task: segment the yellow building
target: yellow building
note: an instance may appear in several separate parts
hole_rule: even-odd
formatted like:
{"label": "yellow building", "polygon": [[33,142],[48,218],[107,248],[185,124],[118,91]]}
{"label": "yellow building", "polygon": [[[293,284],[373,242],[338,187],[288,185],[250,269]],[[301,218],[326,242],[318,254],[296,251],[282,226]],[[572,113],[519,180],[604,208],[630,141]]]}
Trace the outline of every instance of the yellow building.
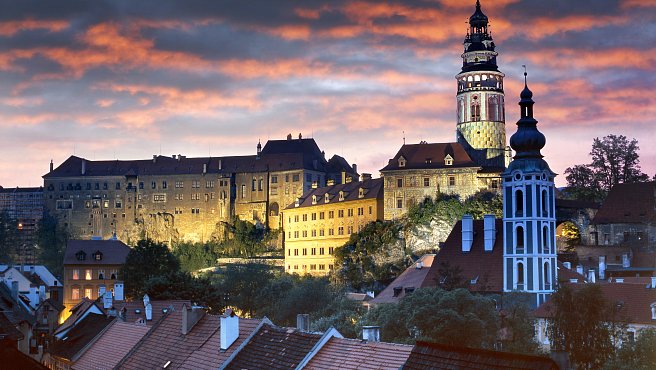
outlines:
{"label": "yellow building", "polygon": [[383,199],[383,179],[367,179],[359,182],[346,182],[342,184],[312,189],[283,211],[283,215],[285,246],[285,270],[289,273],[324,275],[334,269],[334,249],[345,244],[348,240],[351,234],[359,231],[370,222],[383,219],[384,214]]}

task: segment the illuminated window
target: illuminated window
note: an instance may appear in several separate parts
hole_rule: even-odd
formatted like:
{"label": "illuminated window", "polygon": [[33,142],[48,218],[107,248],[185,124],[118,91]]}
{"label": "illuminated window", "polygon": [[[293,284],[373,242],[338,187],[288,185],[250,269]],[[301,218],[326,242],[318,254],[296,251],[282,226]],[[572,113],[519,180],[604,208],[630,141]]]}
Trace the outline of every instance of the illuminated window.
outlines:
{"label": "illuminated window", "polygon": [[471,106],[471,121],[479,121],[480,119],[480,104],[479,106],[478,102],[474,102]]}
{"label": "illuminated window", "polygon": [[424,178],[424,187],[429,187],[430,185],[430,178]]}
{"label": "illuminated window", "polygon": [[92,299],[92,295],[93,289],[91,288],[85,288],[85,297],[89,299]]}
{"label": "illuminated window", "polygon": [[72,272],[72,279],[74,280],[78,280],[80,279],[79,270],[77,269],[73,269]]}
{"label": "illuminated window", "polygon": [[85,272],[85,280],[92,280],[92,270],[90,269],[86,269]]}
{"label": "illuminated window", "polygon": [[79,300],[80,298],[80,288],[74,287],[71,291],[71,299],[74,300]]}

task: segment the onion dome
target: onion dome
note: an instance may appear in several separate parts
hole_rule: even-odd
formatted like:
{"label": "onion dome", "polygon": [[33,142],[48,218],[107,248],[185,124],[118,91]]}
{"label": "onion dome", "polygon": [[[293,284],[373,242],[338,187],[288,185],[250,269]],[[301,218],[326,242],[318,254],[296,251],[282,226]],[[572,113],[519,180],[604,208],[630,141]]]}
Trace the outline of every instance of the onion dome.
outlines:
{"label": "onion dome", "polygon": [[480,0],[477,0],[476,5],[476,9],[474,13],[470,16],[469,21],[470,25],[475,28],[479,28],[486,27],[488,23],[488,17],[482,12],[480,4]]}
{"label": "onion dome", "polygon": [[546,138],[537,128],[537,121],[533,116],[533,108],[534,102],[532,98],[533,95],[527,85],[526,78],[527,74],[525,71],[525,86],[520,95],[521,116],[517,123],[518,129],[510,139],[511,148],[516,151],[515,159],[528,158],[542,158],[540,151],[546,144]]}

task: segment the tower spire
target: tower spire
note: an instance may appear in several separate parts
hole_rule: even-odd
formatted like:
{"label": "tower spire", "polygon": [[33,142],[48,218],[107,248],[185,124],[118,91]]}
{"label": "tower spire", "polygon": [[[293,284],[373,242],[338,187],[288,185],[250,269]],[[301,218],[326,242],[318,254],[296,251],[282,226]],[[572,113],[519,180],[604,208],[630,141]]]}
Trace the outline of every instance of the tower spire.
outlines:
{"label": "tower spire", "polygon": [[546,144],[545,136],[537,129],[537,121],[533,116],[533,108],[534,102],[532,98],[533,94],[527,85],[527,73],[524,71],[525,86],[520,95],[520,118],[517,123],[518,129],[510,138],[510,145],[516,152],[515,159],[526,158],[542,158],[540,151]]}

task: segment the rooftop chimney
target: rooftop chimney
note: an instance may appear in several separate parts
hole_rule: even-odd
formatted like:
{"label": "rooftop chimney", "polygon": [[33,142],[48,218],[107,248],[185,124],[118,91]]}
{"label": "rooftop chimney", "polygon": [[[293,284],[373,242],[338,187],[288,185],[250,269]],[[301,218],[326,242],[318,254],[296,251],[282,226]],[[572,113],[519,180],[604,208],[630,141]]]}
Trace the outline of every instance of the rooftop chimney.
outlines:
{"label": "rooftop chimney", "polygon": [[473,242],[474,233],[473,232],[473,217],[467,214],[463,216],[462,223],[462,252],[470,252]]}
{"label": "rooftop chimney", "polygon": [[292,136],[290,132],[287,136],[287,140],[292,140]]}
{"label": "rooftop chimney", "polygon": [[148,321],[152,321],[152,306],[149,302],[146,306],[145,304],[145,312],[146,320]]}
{"label": "rooftop chimney", "polygon": [[361,176],[361,181],[365,181],[373,179],[372,178],[372,174],[370,173],[362,173]]}
{"label": "rooftop chimney", "polygon": [[105,309],[109,309],[113,307],[113,299],[111,291],[105,291],[103,294],[103,308]]}
{"label": "rooftop chimney", "polygon": [[222,170],[222,161],[220,158],[218,164],[218,169],[221,170]]}
{"label": "rooftop chimney", "polygon": [[495,215],[489,214],[484,215],[484,250],[487,252],[492,252],[495,242],[496,232],[496,224],[495,226],[496,220]]}
{"label": "rooftop chimney", "polygon": [[583,266],[579,264],[578,266],[577,264],[576,271],[577,273],[583,276],[584,275],[584,271]]}
{"label": "rooftop chimney", "polygon": [[238,339],[239,335],[239,319],[231,309],[227,309],[220,319],[220,347],[221,351],[225,351]]}
{"label": "rooftop chimney", "polygon": [[652,276],[651,279],[651,287],[652,289],[656,289],[656,276]]}
{"label": "rooftop chimney", "polygon": [[364,341],[373,342],[379,342],[380,340],[380,326],[363,326],[362,329],[362,338]]}
{"label": "rooftop chimney", "polygon": [[157,155],[153,155],[153,163],[156,163]]}
{"label": "rooftop chimney", "polygon": [[[188,309],[185,303],[182,308],[182,320],[181,333],[184,335],[188,334],[196,323],[204,316],[205,310],[201,307],[193,306]],[[152,319],[152,307],[149,303],[147,307],[151,306],[151,321]],[[147,315],[146,315],[148,320],[148,313]]]}
{"label": "rooftop chimney", "polygon": [[571,262],[563,262],[563,265],[566,269],[571,270]]}
{"label": "rooftop chimney", "polygon": [[342,171],[341,174],[341,184],[346,184],[346,171]]}
{"label": "rooftop chimney", "polygon": [[11,296],[14,301],[18,301],[19,286],[19,282],[17,281],[13,281],[12,279],[11,284]]}
{"label": "rooftop chimney", "polygon": [[352,164],[352,166],[353,172],[357,173],[357,164],[353,163],[355,164]]}
{"label": "rooftop chimney", "polygon": [[309,327],[310,321],[309,314],[297,314],[297,329],[300,331],[305,332],[309,332]]}
{"label": "rooftop chimney", "polygon": [[259,140],[256,149],[257,147],[257,156],[259,159],[262,150],[262,146],[260,141]]}
{"label": "rooftop chimney", "polygon": [[591,283],[596,283],[596,276],[595,271],[594,269],[590,269],[588,272],[588,281]]}
{"label": "rooftop chimney", "polygon": [[50,166],[49,169],[50,167],[50,171],[51,173],[54,169],[54,164],[52,158],[50,162]]}
{"label": "rooftop chimney", "polygon": [[604,280],[605,278],[606,262],[606,257],[604,256],[599,256],[599,278],[600,280]]}
{"label": "rooftop chimney", "polygon": [[207,172],[207,163],[204,163],[203,166],[203,172],[201,173],[206,174]]}
{"label": "rooftop chimney", "polygon": [[104,284],[100,284],[98,287],[98,296],[101,297],[103,296],[106,291],[106,286]]}
{"label": "rooftop chimney", "polygon": [[81,175],[85,175],[86,171],[86,161],[83,159],[81,162]]}
{"label": "rooftop chimney", "polygon": [[302,135],[303,134],[299,133],[298,138],[300,141],[302,139]]}
{"label": "rooftop chimney", "polygon": [[116,281],[114,284],[114,299],[118,301],[123,301],[124,299],[124,291],[123,293],[124,287],[124,283],[121,281]]}
{"label": "rooftop chimney", "polygon": [[143,297],[143,301],[144,307],[148,305],[150,302],[150,300],[148,294],[145,294]]}
{"label": "rooftop chimney", "polygon": [[629,255],[630,254],[626,253],[622,255],[622,267],[624,268],[628,268],[631,266],[630,262]]}

